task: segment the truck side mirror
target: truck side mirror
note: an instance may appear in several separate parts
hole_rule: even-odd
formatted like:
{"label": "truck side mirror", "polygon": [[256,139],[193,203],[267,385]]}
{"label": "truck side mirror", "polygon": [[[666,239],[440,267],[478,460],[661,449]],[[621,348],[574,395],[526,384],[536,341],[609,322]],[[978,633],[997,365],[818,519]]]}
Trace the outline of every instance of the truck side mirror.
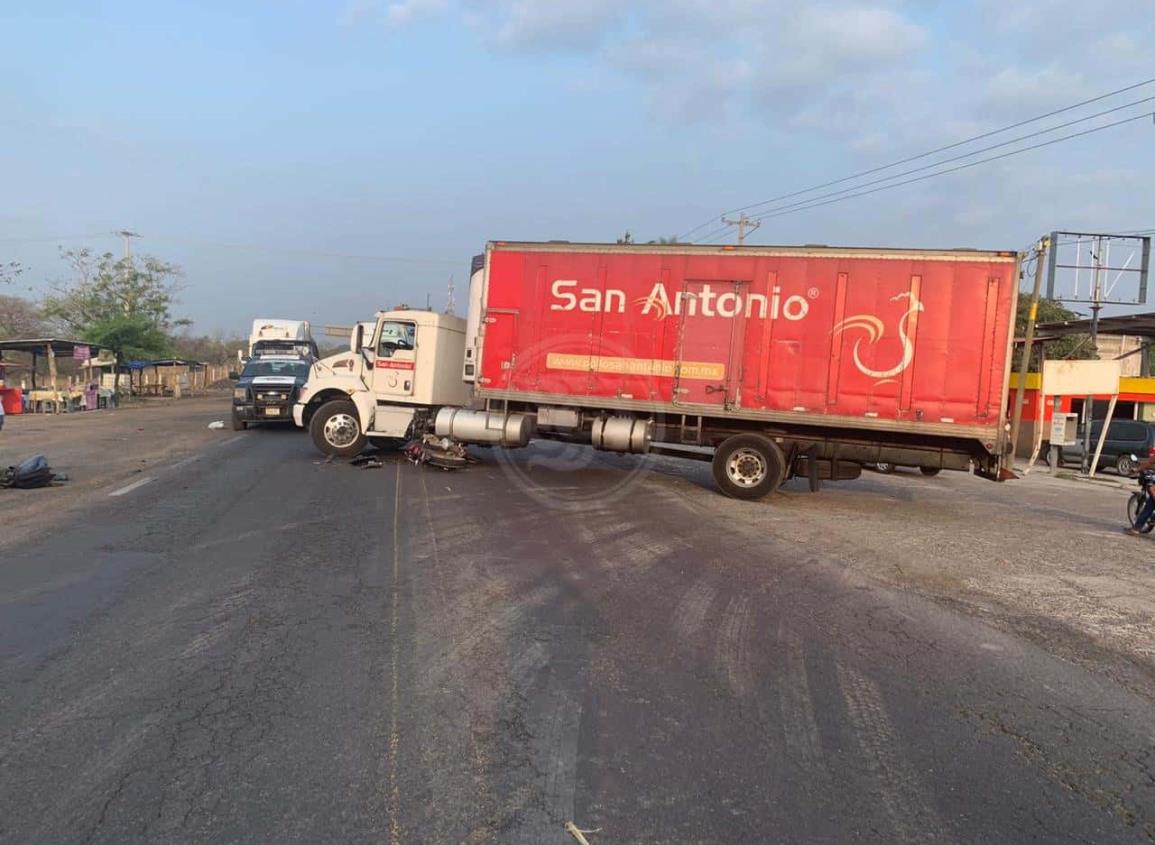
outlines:
{"label": "truck side mirror", "polygon": [[350,352],[356,355],[360,353],[363,342],[364,327],[358,322],[351,333],[350,346]]}
{"label": "truck side mirror", "polygon": [[240,379],[240,374],[236,371],[229,371],[228,376],[228,380],[236,381]]}

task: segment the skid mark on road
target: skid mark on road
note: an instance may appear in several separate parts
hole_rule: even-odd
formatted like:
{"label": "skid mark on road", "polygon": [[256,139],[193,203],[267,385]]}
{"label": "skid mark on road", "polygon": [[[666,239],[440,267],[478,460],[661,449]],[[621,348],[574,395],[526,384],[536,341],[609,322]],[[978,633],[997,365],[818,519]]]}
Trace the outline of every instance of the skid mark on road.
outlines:
{"label": "skid mark on road", "polygon": [[238,534],[203,542],[189,547],[189,551],[200,551],[222,545],[231,544],[256,537],[283,532],[309,526],[313,526],[332,521],[335,517],[327,516],[308,520],[292,521],[264,528],[245,531]]}
{"label": "skid mark on road", "polygon": [[942,823],[928,801],[921,781],[897,748],[897,738],[877,684],[853,668],[838,664],[838,677],[859,747],[876,784],[882,803],[895,835],[892,841],[906,843],[944,843],[949,841],[943,831]]}
{"label": "skid mark on road", "polygon": [[214,622],[209,628],[196,635],[180,653],[182,660],[194,657],[208,650],[226,636],[237,617],[235,613],[246,607],[254,598],[254,591],[248,584],[251,579],[246,578],[241,588],[228,594],[215,605],[209,616]]}
{"label": "skid mark on road", "polygon": [[563,824],[573,818],[576,789],[577,755],[582,710],[580,702],[565,690],[551,683],[545,692],[542,717],[531,739],[531,758],[538,777],[535,800],[527,801],[518,815],[520,824],[508,842],[529,845],[563,841]]}
{"label": "skid mark on road", "polygon": [[719,624],[715,648],[715,656],[723,676],[735,694],[744,695],[749,691],[751,680],[751,669],[749,663],[749,643],[751,622],[750,601],[747,597],[737,596],[730,601]]}
{"label": "skid mark on road", "polygon": [[796,633],[780,625],[778,639],[783,649],[784,671],[779,688],[779,699],[782,715],[783,735],[788,754],[806,774],[816,787],[825,787],[829,782],[829,773],[822,752],[802,640]]}
{"label": "skid mark on road", "polygon": [[705,578],[701,578],[686,590],[676,607],[673,616],[673,625],[676,632],[687,641],[693,642],[702,626],[718,591]]}
{"label": "skid mark on road", "polygon": [[476,653],[484,650],[494,644],[508,642],[514,639],[515,630],[529,615],[558,597],[559,589],[551,586],[542,586],[525,592],[500,607],[494,607],[485,619],[467,629],[443,655],[429,661],[422,674],[426,684],[434,684],[444,675]]}

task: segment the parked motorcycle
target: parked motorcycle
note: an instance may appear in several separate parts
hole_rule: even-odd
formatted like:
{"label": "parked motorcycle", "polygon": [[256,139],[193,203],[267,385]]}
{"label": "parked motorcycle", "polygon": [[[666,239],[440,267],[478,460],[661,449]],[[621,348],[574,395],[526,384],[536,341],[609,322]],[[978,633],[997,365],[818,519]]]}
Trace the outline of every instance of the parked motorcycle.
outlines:
{"label": "parked motorcycle", "polygon": [[[1136,478],[1141,490],[1133,492],[1128,501],[1127,512],[1130,525],[1143,533],[1150,533],[1155,526],[1155,517],[1149,520],[1146,525],[1139,529],[1136,523],[1138,515],[1147,504],[1151,496],[1149,490],[1155,483],[1155,469],[1148,469],[1140,472]],[[1137,463],[1139,459],[1132,454],[1132,460]]]}

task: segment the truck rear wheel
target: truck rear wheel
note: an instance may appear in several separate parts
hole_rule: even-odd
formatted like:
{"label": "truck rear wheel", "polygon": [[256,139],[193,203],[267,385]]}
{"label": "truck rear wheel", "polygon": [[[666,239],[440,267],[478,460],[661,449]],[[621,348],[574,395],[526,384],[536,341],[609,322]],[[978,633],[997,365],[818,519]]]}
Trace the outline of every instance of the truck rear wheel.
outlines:
{"label": "truck rear wheel", "polygon": [[336,400],[325,403],[313,416],[309,426],[311,437],[316,447],[323,453],[340,457],[354,457],[364,450],[367,440],[359,419],[357,408],[353,402],[346,400]]}
{"label": "truck rear wheel", "polygon": [[785,474],[785,461],[781,449],[769,438],[756,434],[740,434],[728,438],[716,449],[712,464],[713,476],[721,492],[730,497],[745,500],[761,499],[781,485]]}

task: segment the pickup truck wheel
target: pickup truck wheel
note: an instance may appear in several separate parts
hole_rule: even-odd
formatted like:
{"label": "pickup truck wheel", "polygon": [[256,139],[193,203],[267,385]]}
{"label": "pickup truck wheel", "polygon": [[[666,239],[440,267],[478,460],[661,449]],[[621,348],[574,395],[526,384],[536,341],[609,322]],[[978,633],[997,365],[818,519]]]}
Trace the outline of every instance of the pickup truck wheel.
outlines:
{"label": "pickup truck wheel", "polygon": [[364,450],[367,438],[360,424],[357,408],[353,402],[346,400],[335,400],[324,404],[313,416],[310,422],[310,435],[317,448],[323,453],[340,457],[354,457]]}
{"label": "pickup truck wheel", "polygon": [[712,464],[713,476],[722,493],[735,499],[750,500],[762,498],[781,485],[785,472],[785,460],[781,450],[773,441],[761,435],[753,434],[732,435],[716,449]]}
{"label": "pickup truck wheel", "polygon": [[243,431],[247,429],[247,423],[240,419],[239,415],[234,412],[232,415],[232,429],[235,431]]}
{"label": "pickup truck wheel", "polygon": [[933,467],[920,467],[920,472],[925,476],[932,477],[937,476],[941,472],[941,468]]}

